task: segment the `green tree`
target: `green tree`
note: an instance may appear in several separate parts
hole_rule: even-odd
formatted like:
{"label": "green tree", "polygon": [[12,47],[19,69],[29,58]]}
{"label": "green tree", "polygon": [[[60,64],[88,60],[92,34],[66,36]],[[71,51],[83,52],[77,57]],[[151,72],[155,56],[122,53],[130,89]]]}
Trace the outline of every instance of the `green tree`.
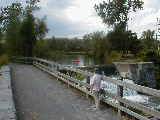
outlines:
{"label": "green tree", "polygon": [[32,13],[34,13],[32,12],[40,9],[40,7],[36,4],[40,2],[40,0],[27,0],[26,2],[27,4],[25,13],[26,12],[29,13],[27,12]]}
{"label": "green tree", "polygon": [[8,54],[11,55],[15,55],[19,54],[20,50],[21,52],[20,48],[18,40],[19,40],[19,30],[21,22],[21,17],[20,19],[22,12],[22,8],[20,3],[13,3],[12,5],[5,7],[7,8],[1,9],[1,30],[4,31],[4,35],[5,35],[4,39],[6,40],[6,49]]}
{"label": "green tree", "polygon": [[95,57],[96,62],[101,64],[105,63],[105,59],[108,54],[109,54],[110,50],[110,44],[104,33],[105,32],[93,32],[95,33],[91,33],[84,36],[83,39],[85,40],[85,44],[88,45],[85,47],[88,47],[88,50],[92,50],[93,54],[94,59]]}
{"label": "green tree", "polygon": [[45,18],[41,19],[38,19],[38,17],[35,21],[36,37],[37,40],[40,40],[44,39],[45,36],[48,31],[47,26],[45,20]]}
{"label": "green tree", "polygon": [[22,6],[19,2],[13,3],[5,8],[1,9],[0,16],[0,29],[2,29],[4,34],[5,44],[7,52],[10,56],[14,56],[18,55],[25,56],[32,56],[33,54],[33,49],[36,43],[36,40],[39,40],[44,38],[47,31],[47,27],[44,20],[46,19],[39,19],[34,16],[34,11],[39,9],[38,5],[36,4],[40,1],[38,0],[28,0],[26,5],[24,6]]}
{"label": "green tree", "polygon": [[95,5],[96,12],[98,13],[98,14],[102,19],[104,23],[110,26],[116,27],[115,26],[119,25],[124,29],[126,28],[127,22],[129,18],[128,16],[129,12],[134,11],[134,12],[139,9],[142,9],[143,3],[143,1],[141,0],[108,0],[108,2],[104,1],[98,5]]}
{"label": "green tree", "polygon": [[10,23],[15,21],[21,17],[20,15],[22,14],[22,5],[21,4],[16,2],[17,3],[12,3],[12,4],[6,7],[1,9],[0,12],[0,26],[2,31],[6,31],[8,27],[7,27]]}
{"label": "green tree", "polygon": [[[95,5],[95,9],[98,15],[102,18],[103,22],[109,26],[113,27],[113,30],[108,33],[107,38],[108,39],[110,44],[111,44],[111,49],[114,50],[115,50],[123,54],[128,54],[131,50],[135,55],[140,49],[140,45],[136,50],[136,46],[132,45],[134,43],[138,44],[141,43],[137,40],[137,36],[136,34],[131,32],[131,31],[126,30],[127,26],[127,21],[128,23],[129,18],[128,14],[133,11],[135,12],[138,10],[143,8],[143,1],[141,0],[108,0],[108,2],[104,1],[101,3],[97,5]],[[134,51],[135,49],[135,53]]]}
{"label": "green tree", "polygon": [[2,31],[0,28],[0,56],[3,52],[3,48],[2,45],[3,47],[2,40],[3,36]]}
{"label": "green tree", "polygon": [[24,50],[23,51],[23,56],[25,56],[29,57],[33,56],[33,49],[36,43],[36,37],[35,24],[35,20],[34,16],[30,13],[28,13],[25,17],[25,18],[22,23],[20,31],[21,38],[23,43],[22,45]]}
{"label": "green tree", "polygon": [[[130,52],[136,56],[137,58],[137,56],[143,49],[143,45],[141,41],[142,40],[137,39],[137,34],[135,38],[135,36],[132,36],[129,50],[130,50]],[[134,32],[134,34],[135,34],[135,33]]]}
{"label": "green tree", "polygon": [[38,40],[36,43],[36,44],[34,48],[34,55],[37,57],[39,57],[44,58],[42,57],[47,58],[49,57],[49,50],[50,52],[48,41],[46,40]]}
{"label": "green tree", "polygon": [[23,51],[23,56],[25,56],[29,57],[33,56],[33,51],[34,47],[36,44],[37,37],[38,35],[36,29],[36,23],[35,19],[36,19],[33,14],[34,14],[33,12],[38,9],[40,8],[37,5],[37,3],[40,1],[38,0],[30,0],[26,2],[27,4],[27,5],[24,10],[24,18],[22,22],[20,30],[20,34],[22,41],[22,45],[24,50]]}
{"label": "green tree", "polygon": [[156,38],[155,40],[154,34],[155,36],[155,31],[147,30],[148,31],[144,31],[142,34],[141,38],[143,42],[144,48],[146,51],[149,50],[155,51],[153,50],[157,49]]}
{"label": "green tree", "polygon": [[94,40],[92,40],[92,34],[90,33],[91,34],[87,34],[83,36],[84,44],[85,50],[88,51],[93,51],[94,49]]}
{"label": "green tree", "polygon": [[140,51],[142,47],[141,44],[140,40],[137,39],[137,37],[136,33],[132,33],[131,31],[121,31],[123,30],[116,28],[118,29],[114,29],[114,30],[109,32],[107,35],[107,37],[111,45],[111,50],[119,52],[124,55],[127,55],[129,53],[133,53],[135,55]]}
{"label": "green tree", "polygon": [[157,46],[159,43],[160,42],[155,39],[155,32],[150,30],[146,30],[148,31],[144,31],[142,34],[141,38],[140,38],[143,45],[143,60],[146,61],[151,61],[157,64],[159,64],[160,62],[159,57],[160,59],[160,56],[158,52],[158,46]]}

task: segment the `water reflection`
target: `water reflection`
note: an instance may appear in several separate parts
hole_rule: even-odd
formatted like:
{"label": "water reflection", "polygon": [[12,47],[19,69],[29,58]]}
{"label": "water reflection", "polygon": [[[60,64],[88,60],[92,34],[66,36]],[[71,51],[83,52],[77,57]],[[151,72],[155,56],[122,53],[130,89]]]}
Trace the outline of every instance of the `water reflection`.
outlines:
{"label": "water reflection", "polygon": [[94,61],[93,58],[86,55],[63,55],[63,57],[58,60],[59,63],[65,65],[77,66],[82,67],[83,66],[94,65]]}

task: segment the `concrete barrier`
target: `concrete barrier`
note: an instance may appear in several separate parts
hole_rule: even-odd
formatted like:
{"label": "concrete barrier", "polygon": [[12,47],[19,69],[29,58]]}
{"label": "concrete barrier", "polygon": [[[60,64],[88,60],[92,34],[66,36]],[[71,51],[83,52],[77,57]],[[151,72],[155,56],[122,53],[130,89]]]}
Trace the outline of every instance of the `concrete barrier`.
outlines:
{"label": "concrete barrier", "polygon": [[16,120],[16,112],[15,105],[14,103],[12,90],[11,83],[10,67],[8,66],[3,66],[0,70],[0,120]]}

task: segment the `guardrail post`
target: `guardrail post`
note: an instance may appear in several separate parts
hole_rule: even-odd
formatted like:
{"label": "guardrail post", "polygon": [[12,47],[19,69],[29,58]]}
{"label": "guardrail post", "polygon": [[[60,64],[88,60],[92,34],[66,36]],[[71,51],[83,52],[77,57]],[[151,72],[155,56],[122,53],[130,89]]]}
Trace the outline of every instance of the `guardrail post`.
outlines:
{"label": "guardrail post", "polygon": [[[86,88],[86,98],[88,99],[89,98],[88,91],[90,91],[90,87],[89,89],[87,85]],[[87,84],[90,85],[90,76],[87,76],[86,81]]]}
{"label": "guardrail post", "polygon": [[52,62],[51,67],[52,72],[54,72],[55,68],[54,70],[54,62],[53,64]]}
{"label": "guardrail post", "polygon": [[57,65],[56,70],[59,71],[59,67],[60,69],[59,65]]}
{"label": "guardrail post", "polygon": [[[121,97],[122,99],[123,95],[123,86],[118,85],[117,88],[117,93],[118,97]],[[118,115],[120,120],[122,120],[122,111],[118,109]],[[119,105],[122,106],[123,106],[123,103],[119,102]],[[120,80],[123,81],[123,77],[121,77]]]}
{"label": "guardrail post", "polygon": [[[59,79],[57,76],[56,80],[58,81]],[[54,73],[57,74],[59,76],[60,76],[59,73]]]}
{"label": "guardrail post", "polygon": [[[69,80],[67,80],[68,86],[69,89]],[[70,76],[68,71],[67,74],[69,76]]]}

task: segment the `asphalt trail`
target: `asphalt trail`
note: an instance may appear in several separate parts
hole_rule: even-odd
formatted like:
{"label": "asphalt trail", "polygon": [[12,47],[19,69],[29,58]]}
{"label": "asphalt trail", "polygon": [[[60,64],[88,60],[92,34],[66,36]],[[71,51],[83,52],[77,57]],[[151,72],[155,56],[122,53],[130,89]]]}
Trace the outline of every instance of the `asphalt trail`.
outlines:
{"label": "asphalt trail", "polygon": [[87,99],[83,96],[76,90],[71,88],[67,88],[67,85],[63,84],[62,82],[58,81],[53,77],[34,67],[29,65],[21,65],[13,64],[11,65],[12,69],[12,81],[14,92],[17,113],[19,120],[118,120],[117,117],[116,112],[113,111],[112,108],[106,108],[99,111],[93,111],[88,109],[92,104],[93,106],[93,101]]}

